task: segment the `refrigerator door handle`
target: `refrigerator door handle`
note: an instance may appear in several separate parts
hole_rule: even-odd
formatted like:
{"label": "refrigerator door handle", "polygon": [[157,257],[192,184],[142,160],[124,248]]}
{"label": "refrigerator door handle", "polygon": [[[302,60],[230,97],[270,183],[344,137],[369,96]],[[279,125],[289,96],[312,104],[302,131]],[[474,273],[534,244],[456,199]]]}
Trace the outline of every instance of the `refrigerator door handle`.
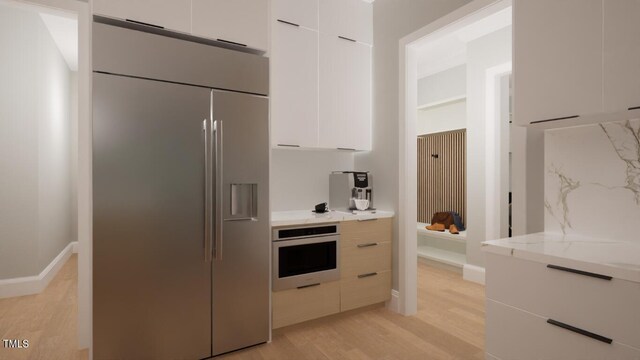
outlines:
{"label": "refrigerator door handle", "polygon": [[203,121],[204,145],[205,178],[204,185],[205,204],[204,213],[205,218],[204,221],[204,258],[205,262],[212,262],[213,232],[213,180],[211,154],[212,156],[212,138],[213,132],[211,120],[205,119]]}
{"label": "refrigerator door handle", "polygon": [[215,134],[215,171],[216,175],[215,186],[215,233],[214,256],[214,260],[222,260],[223,222],[223,198],[224,194],[223,173],[223,122],[220,120],[216,120],[213,125],[213,127]]}

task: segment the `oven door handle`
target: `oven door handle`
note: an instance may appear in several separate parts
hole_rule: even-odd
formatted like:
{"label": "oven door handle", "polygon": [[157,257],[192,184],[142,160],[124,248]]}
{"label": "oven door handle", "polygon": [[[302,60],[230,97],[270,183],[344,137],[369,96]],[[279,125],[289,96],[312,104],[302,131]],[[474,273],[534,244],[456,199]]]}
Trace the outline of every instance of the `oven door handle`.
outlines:
{"label": "oven door handle", "polygon": [[320,283],[315,283],[313,284],[306,285],[300,286],[299,286],[295,289],[302,289],[318,286],[322,284]]}

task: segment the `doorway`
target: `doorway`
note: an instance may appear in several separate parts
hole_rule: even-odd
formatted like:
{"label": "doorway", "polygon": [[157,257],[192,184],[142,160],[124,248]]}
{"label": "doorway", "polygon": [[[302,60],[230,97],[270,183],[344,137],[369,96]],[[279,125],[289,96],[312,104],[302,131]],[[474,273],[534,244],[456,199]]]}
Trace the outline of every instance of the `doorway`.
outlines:
{"label": "doorway", "polygon": [[[419,233],[434,237],[428,245],[438,251],[429,254],[430,260],[451,265],[463,273],[464,280],[484,283],[484,257],[481,250],[481,243],[488,239],[495,223],[502,229],[502,209],[509,209],[508,197],[509,153],[508,119],[503,118],[502,108],[508,107],[500,88],[495,93],[496,83],[502,86],[505,75],[510,72],[497,67],[511,65],[511,0],[495,1],[476,0],[400,40],[400,120],[400,221],[400,310],[406,314],[413,314],[417,309],[414,302],[417,297],[415,273]],[[445,126],[455,126],[466,130],[465,170],[466,175],[465,236],[447,239],[442,236],[444,232],[430,232],[417,223],[418,196],[417,147],[416,138],[423,126],[420,112],[425,106],[450,108],[440,120],[432,116],[430,121],[444,123],[446,131],[457,130]],[[455,252],[455,262],[436,258],[443,252]],[[425,97],[423,89],[429,85],[418,86],[419,78],[432,87]],[[487,204],[499,197],[499,212]],[[464,109],[464,113],[455,113],[454,106]],[[491,84],[492,93],[487,96],[487,87]],[[443,213],[454,210],[442,208]]]}
{"label": "doorway", "polygon": [[28,353],[35,357],[42,357],[51,350],[73,357],[89,353],[77,350],[89,347],[90,339],[85,320],[89,318],[87,296],[78,296],[91,274],[86,270],[90,252],[86,250],[86,238],[81,235],[87,224],[87,216],[79,205],[90,200],[82,190],[87,184],[86,177],[81,175],[86,167],[82,160],[87,141],[91,138],[89,115],[90,104],[86,100],[90,96],[88,71],[90,30],[89,7],[87,3],[70,0],[0,1],[0,44],[3,50],[1,61],[0,106],[0,181],[3,185],[0,191],[0,311],[0,331],[6,341],[0,349],[0,358],[22,356]]}

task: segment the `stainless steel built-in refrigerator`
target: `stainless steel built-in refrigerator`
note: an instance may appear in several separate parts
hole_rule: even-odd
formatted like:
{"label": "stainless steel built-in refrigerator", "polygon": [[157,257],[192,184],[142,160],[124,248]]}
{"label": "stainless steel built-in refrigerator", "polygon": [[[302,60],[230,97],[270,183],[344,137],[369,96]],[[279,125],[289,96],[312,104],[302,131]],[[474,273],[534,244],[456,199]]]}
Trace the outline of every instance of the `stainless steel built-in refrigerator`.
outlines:
{"label": "stainless steel built-in refrigerator", "polygon": [[165,33],[150,33],[112,24],[94,23],[93,128],[93,337],[94,359],[201,359],[268,341],[269,334],[269,268],[270,250],[268,212],[269,145],[268,140],[268,60],[264,57],[205,44],[189,39],[176,39]]}

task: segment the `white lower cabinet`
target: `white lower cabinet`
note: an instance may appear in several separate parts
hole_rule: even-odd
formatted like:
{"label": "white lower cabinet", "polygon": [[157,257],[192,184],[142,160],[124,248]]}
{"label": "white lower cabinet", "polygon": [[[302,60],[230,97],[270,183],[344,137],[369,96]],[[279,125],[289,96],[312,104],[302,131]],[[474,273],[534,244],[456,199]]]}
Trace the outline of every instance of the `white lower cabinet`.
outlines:
{"label": "white lower cabinet", "polygon": [[640,360],[640,283],[619,279],[609,275],[592,273],[579,268],[570,268],[556,264],[521,259],[517,257],[486,253],[486,289],[487,303],[486,326],[486,352],[501,359],[561,359],[565,360],[612,359],[629,359]]}
{"label": "white lower cabinet", "polygon": [[491,300],[487,300],[486,308],[487,326],[486,348],[489,353],[501,359],[535,360],[539,359],[552,360],[601,360],[605,359],[620,360],[640,360],[640,351],[631,347],[614,342],[609,344],[549,323],[547,318],[529,313],[507,305]]}

